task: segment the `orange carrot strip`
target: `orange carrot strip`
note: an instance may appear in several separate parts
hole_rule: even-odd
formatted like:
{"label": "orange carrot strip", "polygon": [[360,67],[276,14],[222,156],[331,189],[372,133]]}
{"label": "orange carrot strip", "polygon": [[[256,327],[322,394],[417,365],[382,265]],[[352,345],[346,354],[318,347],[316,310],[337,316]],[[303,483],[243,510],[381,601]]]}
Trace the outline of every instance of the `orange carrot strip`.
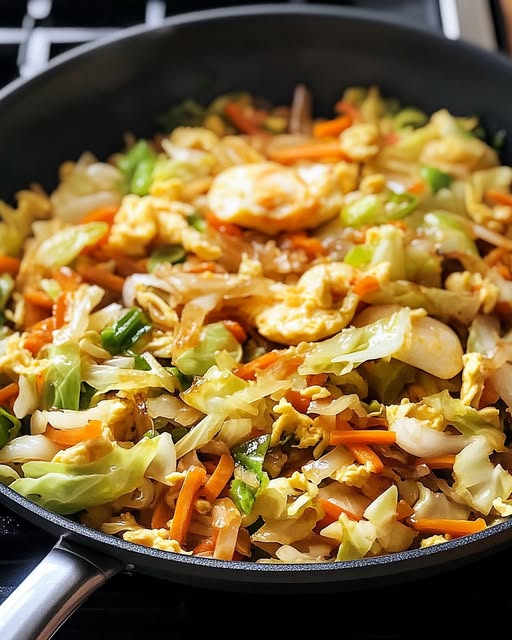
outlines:
{"label": "orange carrot strip", "polygon": [[193,512],[193,503],[198,492],[206,477],[206,471],[201,467],[192,465],[188,470],[176,502],[175,512],[171,522],[170,531],[171,538],[175,540],[181,545],[185,543],[188,530]]}
{"label": "orange carrot strip", "polygon": [[195,546],[193,550],[193,555],[207,554],[212,554],[214,550],[215,546],[215,541],[214,537],[207,537],[202,541]]}
{"label": "orange carrot strip", "polygon": [[[364,465],[369,464],[375,473],[378,474],[382,472],[384,468],[384,464],[380,458],[368,445],[356,443],[351,444],[347,443],[345,446],[352,454],[360,464]],[[354,429],[347,421],[338,419],[336,420],[337,432],[343,432],[345,431],[350,432]]]}
{"label": "orange carrot strip", "polygon": [[348,115],[343,115],[331,120],[314,122],[313,127],[313,135],[315,138],[336,137],[352,125],[352,118]]}
{"label": "orange carrot strip", "polygon": [[455,458],[455,454],[447,454],[445,455],[426,458],[418,458],[415,463],[417,465],[424,464],[431,469],[449,469],[453,468]]}
{"label": "orange carrot strip", "polygon": [[487,525],[483,518],[479,518],[473,521],[467,520],[445,519],[439,518],[420,518],[410,520],[412,527],[421,533],[432,534],[445,534],[455,538],[467,535],[481,531],[485,529]]}
{"label": "orange carrot strip", "polygon": [[211,212],[206,213],[206,220],[209,225],[221,233],[231,236],[239,237],[242,235],[242,231],[240,227],[234,224],[226,222],[220,219]]}
{"label": "orange carrot strip", "polygon": [[102,423],[100,420],[89,420],[88,424],[82,427],[71,429],[57,429],[49,425],[46,428],[45,435],[51,439],[55,444],[66,446],[71,446],[83,441],[101,437]]}
{"label": "orange carrot strip", "polygon": [[44,346],[52,341],[53,336],[52,331],[56,328],[55,317],[51,317],[42,320],[33,325],[31,329],[31,333],[25,338],[24,347],[28,350],[35,356],[40,350]]}
{"label": "orange carrot strip", "polygon": [[263,354],[248,362],[240,365],[233,370],[233,373],[244,380],[254,379],[257,371],[262,370],[267,368],[275,362],[281,357],[281,352],[277,350],[273,350]]}
{"label": "orange carrot strip", "polygon": [[65,316],[67,308],[67,300],[68,294],[65,292],[59,295],[57,300],[53,306],[53,314],[55,321],[56,328],[62,327],[65,323]]}
{"label": "orange carrot strip", "polygon": [[238,102],[228,102],[224,108],[224,112],[239,131],[244,134],[253,135],[268,135],[261,127],[258,121],[258,117],[252,118],[249,110],[246,111]]}
{"label": "orange carrot strip", "polygon": [[415,511],[402,499],[400,499],[397,504],[397,520],[401,521],[406,519],[410,517]]}
{"label": "orange carrot strip", "polygon": [[426,183],[421,180],[414,183],[408,187],[407,192],[410,193],[418,195],[425,193],[426,189]]}
{"label": "orange carrot strip", "polygon": [[8,255],[0,255],[0,273],[7,273],[14,277],[16,276],[19,270],[21,263],[19,259]]}
{"label": "orange carrot strip", "polygon": [[305,232],[288,233],[284,242],[289,241],[293,249],[302,249],[310,259],[314,259],[325,254],[325,249],[320,240],[317,238],[307,236]]}
{"label": "orange carrot strip", "polygon": [[97,222],[99,221],[108,223],[109,225],[113,224],[114,219],[117,212],[119,208],[117,205],[109,205],[100,207],[91,211],[84,216],[80,222],[84,224],[92,222]]}
{"label": "orange carrot strip", "polygon": [[18,394],[19,390],[19,387],[17,383],[13,382],[0,389],[0,405],[8,401]]}
{"label": "orange carrot strip", "polygon": [[333,445],[358,444],[371,444],[388,445],[396,442],[396,433],[392,431],[373,429],[356,429],[352,430],[335,430],[330,433],[330,444]]}
{"label": "orange carrot strip", "polygon": [[270,151],[269,158],[274,161],[284,164],[292,163],[302,160],[342,159],[347,159],[346,155],[340,148],[338,141],[329,141],[325,142],[316,142],[306,143],[289,147],[276,148]]}
{"label": "orange carrot strip", "polygon": [[240,344],[244,344],[248,337],[246,332],[242,325],[238,322],[230,319],[222,321],[228,331],[232,332],[231,333]]}
{"label": "orange carrot strip", "polygon": [[24,293],[24,297],[25,301],[36,306],[46,309],[52,309],[54,302],[48,294],[43,291],[39,290],[35,290],[29,289]]}
{"label": "orange carrot strip", "polygon": [[380,282],[376,277],[371,275],[363,276],[363,277],[355,283],[352,289],[354,294],[358,295],[360,297],[377,290],[380,288]]}
{"label": "orange carrot strip", "polygon": [[319,503],[322,508],[328,517],[332,519],[332,522],[337,521],[341,513],[345,513],[350,519],[358,521],[362,519],[361,517],[335,503],[334,501],[328,499],[324,499],[320,498]]}
{"label": "orange carrot strip", "polygon": [[354,120],[359,119],[360,115],[360,110],[356,106],[349,102],[341,99],[334,104],[334,110],[338,113],[349,115]]}
{"label": "orange carrot strip", "polygon": [[103,268],[87,264],[80,264],[77,268],[79,274],[88,282],[99,286],[105,289],[110,290],[116,293],[122,293],[124,282],[124,278],[121,277],[110,272]]}
{"label": "orange carrot strip", "polygon": [[205,496],[210,502],[216,499],[229,481],[232,475],[234,468],[234,461],[231,455],[227,454],[222,454],[220,458],[215,470],[206,482],[202,490]]}
{"label": "orange carrot strip", "polygon": [[151,521],[151,528],[154,529],[168,528],[168,522],[172,516],[172,511],[166,500],[168,493],[168,489],[163,490],[158,499],[152,514]]}
{"label": "orange carrot strip", "polygon": [[72,291],[76,290],[82,279],[78,273],[70,268],[66,266],[61,268],[53,270],[52,276],[58,283],[60,287],[63,291]]}
{"label": "orange carrot strip", "polygon": [[485,197],[494,204],[501,204],[509,206],[512,206],[512,193],[508,193],[492,190],[490,190],[485,193]]}
{"label": "orange carrot strip", "polygon": [[301,413],[306,413],[308,409],[311,402],[311,398],[304,396],[298,391],[293,389],[286,392],[285,397],[295,409]]}

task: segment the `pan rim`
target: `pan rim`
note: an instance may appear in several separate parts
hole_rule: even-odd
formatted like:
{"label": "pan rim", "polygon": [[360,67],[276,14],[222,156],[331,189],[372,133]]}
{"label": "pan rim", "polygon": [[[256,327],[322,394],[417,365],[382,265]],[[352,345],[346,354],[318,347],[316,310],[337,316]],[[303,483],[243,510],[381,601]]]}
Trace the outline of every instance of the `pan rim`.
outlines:
{"label": "pan rim", "polygon": [[[422,567],[432,568],[445,566],[452,560],[470,561],[480,554],[497,552],[512,539],[512,519],[494,525],[482,531],[426,548],[393,553],[358,560],[305,563],[259,563],[235,560],[225,561],[176,553],[142,546],[90,528],[71,519],[48,510],[0,483],[0,502],[25,519],[32,521],[26,514],[30,512],[38,521],[37,527],[48,530],[52,528],[66,531],[75,540],[89,546],[93,543],[107,552],[114,548],[135,558],[152,558],[156,561],[172,562],[173,566],[195,566],[222,573],[239,576],[241,571],[246,575],[265,574],[273,577],[293,578],[301,575],[304,583],[318,582],[320,576],[330,581],[341,582],[354,579],[354,575],[365,570],[375,576],[382,576],[387,569],[393,574],[403,574]],[[451,40],[429,29],[403,23],[369,9],[336,6],[327,4],[307,5],[292,2],[281,6],[264,3],[192,11],[166,18],[157,26],[141,25],[125,28],[90,42],[78,46],[53,58],[44,71],[34,76],[14,80],[0,90],[0,104],[6,104],[35,83],[45,80],[76,61],[100,51],[149,33],[170,31],[174,28],[225,20],[247,19],[253,17],[273,16],[326,18],[376,26],[384,25],[402,34],[418,35],[434,44],[438,44],[486,61],[495,68],[501,68],[512,77],[512,60],[501,54],[483,49],[469,42]],[[46,527],[38,522],[46,522]]]}

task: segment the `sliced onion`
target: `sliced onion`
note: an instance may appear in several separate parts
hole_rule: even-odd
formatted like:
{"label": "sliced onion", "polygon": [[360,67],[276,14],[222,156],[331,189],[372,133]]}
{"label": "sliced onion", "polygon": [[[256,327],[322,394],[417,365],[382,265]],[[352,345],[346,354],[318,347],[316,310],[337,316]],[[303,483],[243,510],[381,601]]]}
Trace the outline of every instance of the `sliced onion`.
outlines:
{"label": "sliced onion", "polygon": [[155,456],[146,471],[146,476],[168,485],[170,484],[167,479],[168,475],[176,471],[176,450],[171,434],[164,432],[159,435],[159,440],[157,452]]}
{"label": "sliced onion", "polygon": [[42,461],[50,461],[60,449],[52,440],[41,434],[37,435],[26,435],[20,436],[7,443],[0,451],[0,462],[11,462],[22,463],[33,460]]}
{"label": "sliced onion", "polygon": [[79,428],[85,426],[91,420],[98,420],[105,424],[109,424],[114,413],[118,410],[125,408],[120,400],[114,399],[100,401],[97,405],[86,410],[75,411],[73,410],[35,410],[31,417],[30,427],[32,435],[44,433],[48,424],[57,429],[65,430]]}
{"label": "sliced onion", "polygon": [[183,426],[190,426],[196,423],[204,414],[194,408],[189,406],[176,396],[164,393],[156,397],[146,399],[147,414],[153,419],[161,417],[174,421]]}
{"label": "sliced onion", "polygon": [[467,445],[468,439],[462,435],[452,435],[448,433],[436,430],[428,426],[428,422],[409,417],[399,418],[389,425],[389,430],[396,433],[396,442],[401,448],[412,455],[419,457],[430,457],[458,453]]}
{"label": "sliced onion", "polygon": [[309,462],[302,467],[302,472],[307,479],[317,485],[323,480],[333,475],[336,471],[342,467],[346,467],[354,462],[354,456],[344,447],[337,446],[327,453],[316,460]]}
{"label": "sliced onion", "polygon": [[37,388],[34,380],[26,376],[20,375],[18,380],[19,390],[18,395],[13,405],[13,411],[15,416],[20,419],[33,413],[37,409],[38,403],[38,399]]}

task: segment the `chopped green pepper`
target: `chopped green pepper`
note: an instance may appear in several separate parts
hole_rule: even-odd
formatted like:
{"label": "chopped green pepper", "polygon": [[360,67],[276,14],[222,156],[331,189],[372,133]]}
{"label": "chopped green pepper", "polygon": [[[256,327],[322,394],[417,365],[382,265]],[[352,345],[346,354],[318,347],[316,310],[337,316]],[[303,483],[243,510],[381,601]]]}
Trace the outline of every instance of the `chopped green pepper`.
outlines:
{"label": "chopped green pepper", "polygon": [[148,261],[148,271],[153,272],[157,265],[163,262],[167,262],[173,264],[183,263],[186,259],[187,253],[183,246],[178,244],[170,244],[160,247],[159,247],[152,252]]}
{"label": "chopped green pepper", "polygon": [[258,492],[268,481],[268,476],[263,470],[263,463],[270,444],[270,434],[265,434],[240,444],[231,450],[236,464],[241,466],[248,471],[253,472],[257,486],[250,485],[239,478],[235,478],[231,483],[230,488],[230,495],[236,506],[242,513],[249,514],[251,511]]}
{"label": "chopped green pepper", "polygon": [[142,196],[147,194],[151,185],[152,177],[157,158],[157,154],[146,140],[142,139],[135,144],[124,154],[119,159],[117,163],[118,167],[125,176],[128,182],[130,192]]}
{"label": "chopped green pepper", "polygon": [[420,169],[420,173],[431,189],[435,193],[441,189],[449,187],[453,181],[453,177],[446,173],[434,167],[428,166],[424,166]]}
{"label": "chopped green pepper", "polygon": [[136,308],[132,308],[112,326],[107,327],[102,330],[100,335],[103,347],[109,351],[112,355],[117,355],[129,349],[143,336],[150,331],[152,327],[145,316],[141,309]]}
{"label": "chopped green pepper", "polygon": [[400,130],[407,127],[418,128],[424,126],[428,121],[428,116],[422,111],[416,108],[410,107],[400,110],[393,118],[393,123],[396,129]]}
{"label": "chopped green pepper", "polygon": [[1,407],[0,408],[0,449],[11,440],[18,435],[21,428],[21,421]]}

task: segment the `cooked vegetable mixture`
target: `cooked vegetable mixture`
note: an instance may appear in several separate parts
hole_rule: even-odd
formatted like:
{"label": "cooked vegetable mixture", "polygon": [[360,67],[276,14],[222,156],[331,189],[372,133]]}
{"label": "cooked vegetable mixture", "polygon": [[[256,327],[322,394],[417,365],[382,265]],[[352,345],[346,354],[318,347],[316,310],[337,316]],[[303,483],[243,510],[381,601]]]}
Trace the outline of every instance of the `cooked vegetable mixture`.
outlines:
{"label": "cooked vegetable mixture", "polygon": [[153,139],[140,139],[128,133],[121,150],[102,160],[88,152],[62,165],[55,189],[48,194],[36,184],[16,194],[16,206],[0,203],[0,479],[15,491],[50,510],[127,541],[176,553],[226,560],[297,563],[353,560],[435,545],[485,529],[512,515],[512,451],[510,444],[512,390],[512,169],[500,161],[501,130],[490,139],[477,117],[440,110],[431,115],[383,96],[377,87],[346,87],[328,117],[317,117],[311,92],[300,84],[285,106],[243,92],[224,95],[205,106],[190,99],[168,111]]}

